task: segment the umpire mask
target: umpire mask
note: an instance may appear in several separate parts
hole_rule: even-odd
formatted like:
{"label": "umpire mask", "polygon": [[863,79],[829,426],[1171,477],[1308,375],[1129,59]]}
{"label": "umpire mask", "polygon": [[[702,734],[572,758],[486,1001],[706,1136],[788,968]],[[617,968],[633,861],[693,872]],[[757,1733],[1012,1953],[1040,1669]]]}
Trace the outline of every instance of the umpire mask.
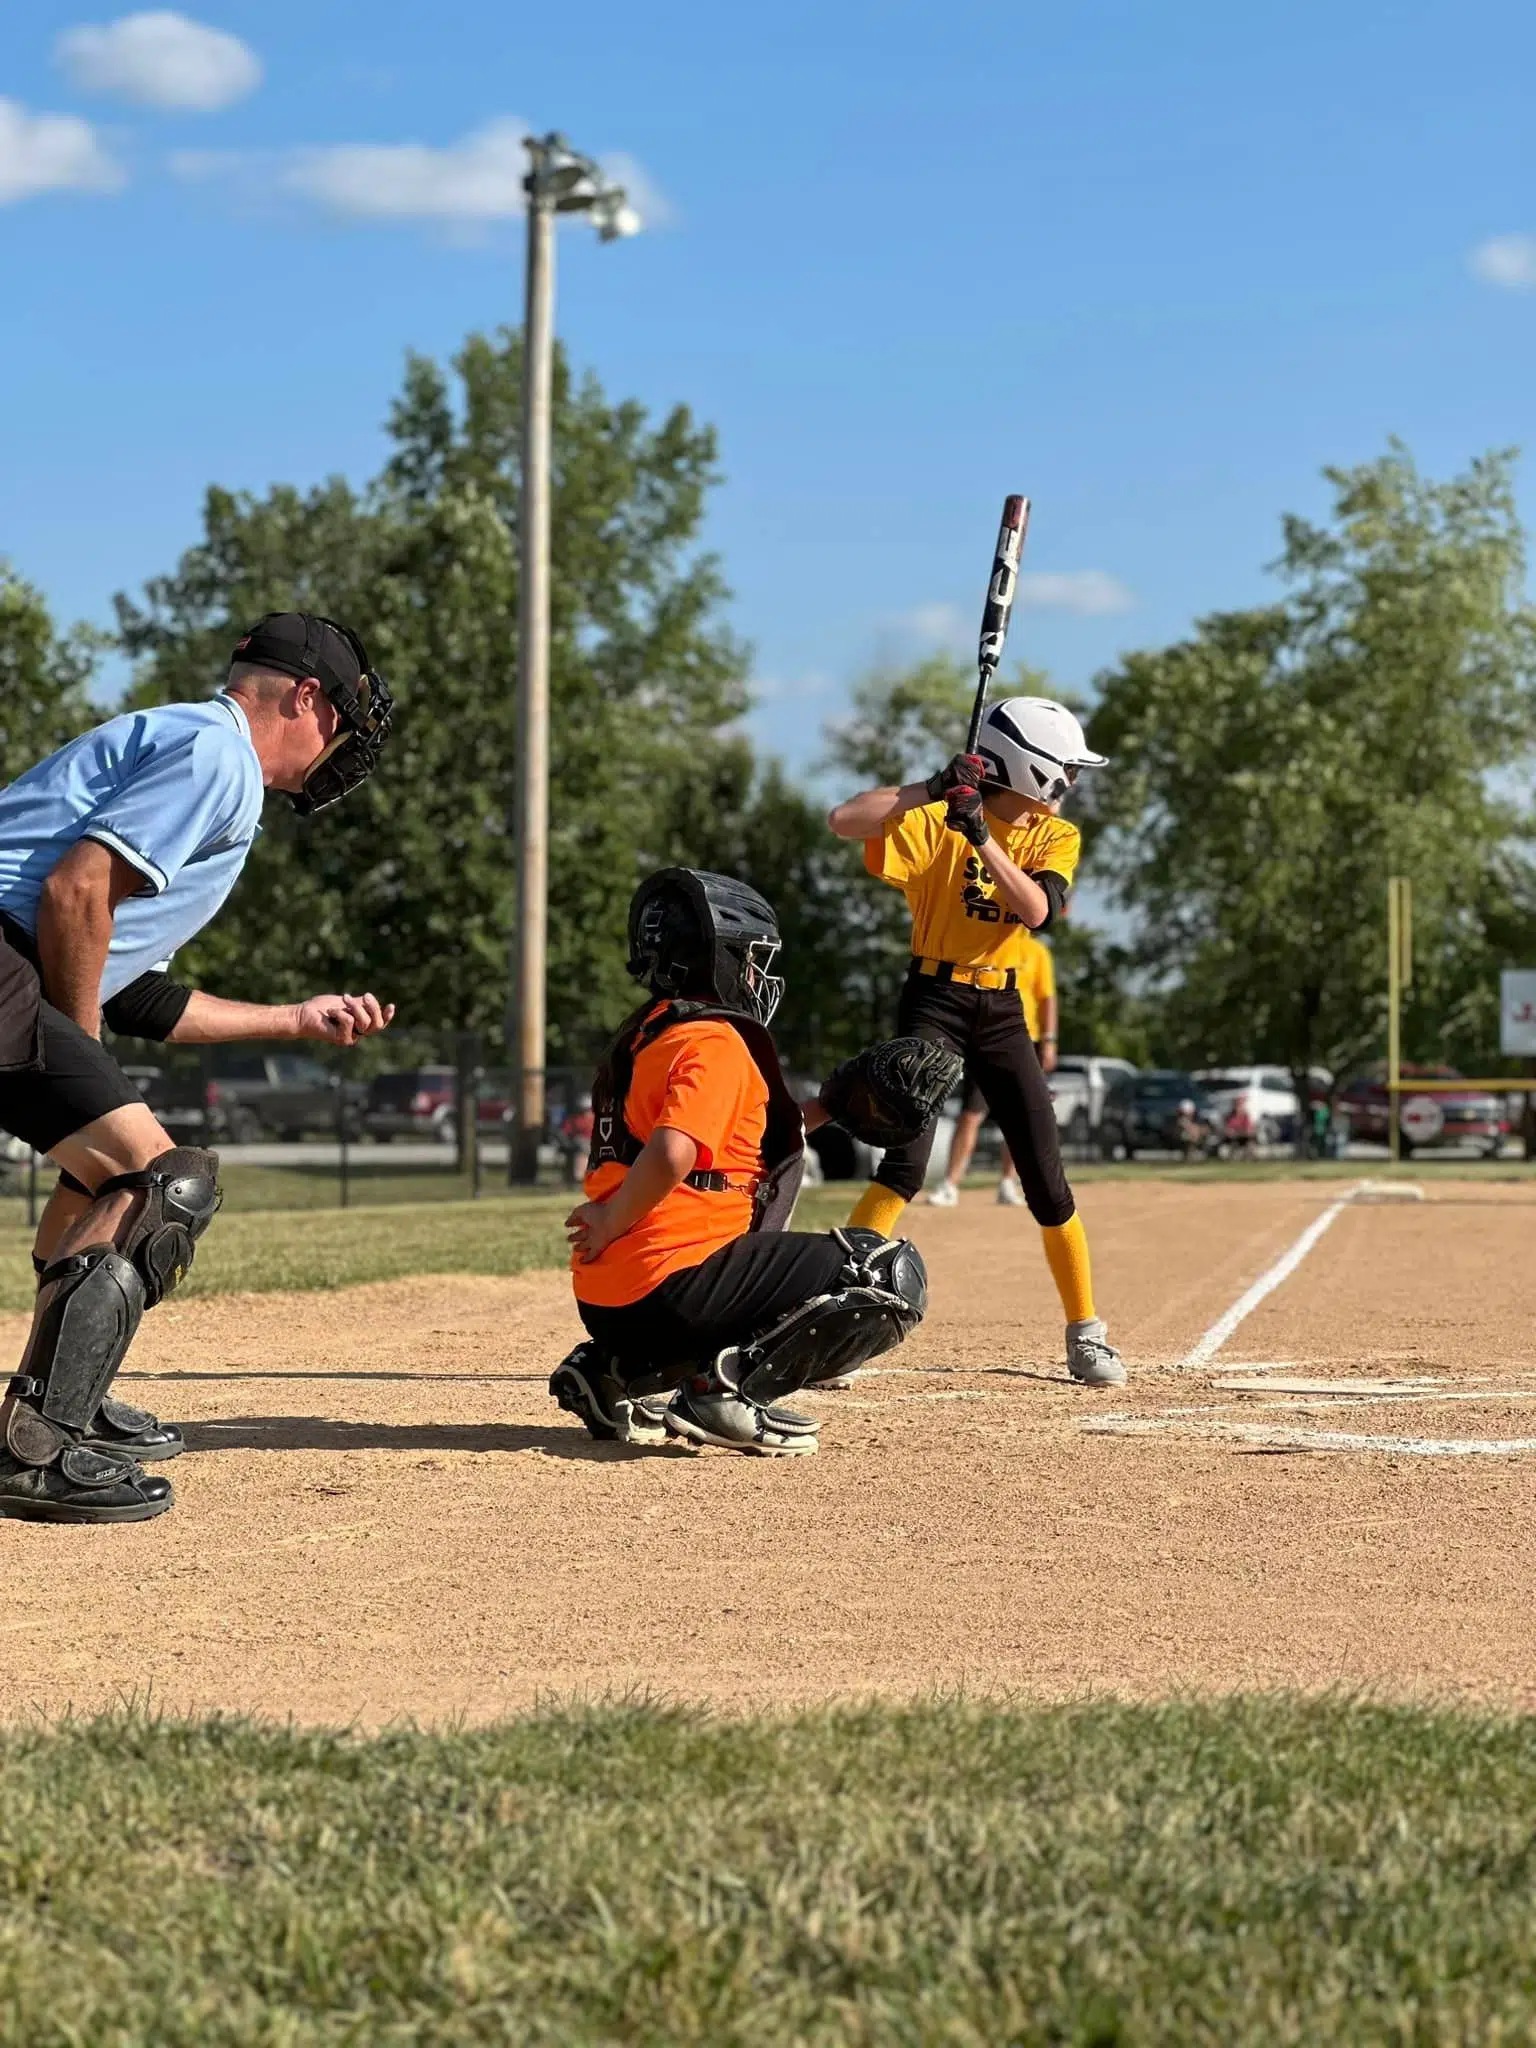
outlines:
{"label": "umpire mask", "polygon": [[738,879],[676,866],[657,872],[640,885],[630,904],[628,973],[659,995],[706,1000],[742,1012],[764,1025],[770,1022],[781,1000],[785,982],[770,971],[781,946],[775,913],[763,897]]}
{"label": "umpire mask", "polygon": [[335,803],[371,776],[393,722],[394,700],[381,675],[371,667],[362,641],[351,629],[322,616],[303,613],[268,613],[237,643],[231,661],[252,663],[299,680],[316,679],[337,714],[337,731],[307,772],[301,790],[289,794],[295,811],[308,816]]}

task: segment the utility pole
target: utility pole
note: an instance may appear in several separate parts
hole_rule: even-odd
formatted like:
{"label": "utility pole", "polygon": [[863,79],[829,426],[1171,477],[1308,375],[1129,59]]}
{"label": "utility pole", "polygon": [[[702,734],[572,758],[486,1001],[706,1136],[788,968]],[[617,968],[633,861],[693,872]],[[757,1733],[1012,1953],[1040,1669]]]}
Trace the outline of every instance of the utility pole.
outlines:
{"label": "utility pole", "polygon": [[595,163],[573,152],[562,136],[528,137],[530,168],[523,185],[527,200],[521,437],[520,568],[517,665],[516,908],[507,1039],[514,1056],[516,1117],[509,1147],[509,1183],[534,1185],[546,1120],[547,962],[550,721],[549,691],[550,565],[555,237],[556,214],[581,211],[591,215],[603,241],[635,234],[641,225],[622,188],[608,180]]}
{"label": "utility pole", "polygon": [[542,175],[548,146],[529,140],[533,163],[524,185],[528,197],[522,378],[522,454],[517,688],[516,929],[512,1027],[516,1044],[517,1110],[509,1151],[509,1180],[534,1184],[545,1123],[549,741],[549,612],[551,415],[555,206]]}

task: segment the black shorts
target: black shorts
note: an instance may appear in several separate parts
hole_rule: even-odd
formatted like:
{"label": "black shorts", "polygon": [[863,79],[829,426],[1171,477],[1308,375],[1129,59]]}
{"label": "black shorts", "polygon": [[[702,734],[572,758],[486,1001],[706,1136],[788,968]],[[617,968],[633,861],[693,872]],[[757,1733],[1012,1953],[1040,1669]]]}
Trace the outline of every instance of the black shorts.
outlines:
{"label": "black shorts", "polygon": [[589,1335],[615,1356],[622,1376],[635,1379],[656,1392],[682,1383],[689,1373],[710,1364],[722,1349],[745,1342],[767,1330],[803,1302],[834,1289],[847,1263],[847,1252],[831,1234],[762,1231],[736,1238],[695,1267],[673,1274],[640,1300],[618,1307],[576,1303]]}
{"label": "black shorts", "polygon": [[101,1044],[43,998],[37,967],[0,933],[0,1128],[40,1152],[49,1153],[57,1143],[112,1111],[142,1101],[140,1093]]}

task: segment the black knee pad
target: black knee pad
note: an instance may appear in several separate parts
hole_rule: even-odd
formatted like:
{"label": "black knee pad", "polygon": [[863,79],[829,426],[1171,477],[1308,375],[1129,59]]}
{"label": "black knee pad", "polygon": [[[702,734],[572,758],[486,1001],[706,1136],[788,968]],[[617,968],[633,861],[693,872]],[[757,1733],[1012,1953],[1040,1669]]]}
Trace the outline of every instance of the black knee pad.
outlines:
{"label": "black knee pad", "polygon": [[114,1251],[100,1245],[53,1263],[42,1278],[42,1306],[22,1365],[8,1388],[14,1399],[7,1424],[7,1448],[22,1464],[47,1465],[93,1419],[133,1339],[146,1303],[146,1287],[135,1264]]}
{"label": "black knee pad", "polygon": [[192,1263],[195,1245],[209,1226],[220,1205],[221,1191],[217,1185],[218,1153],[200,1148],[176,1147],[158,1156],[147,1168],[109,1178],[97,1189],[98,1197],[121,1190],[143,1190],[146,1197],[136,1216],[119,1233],[118,1251],[135,1266],[144,1283],[146,1308],[155,1306],[183,1280]]}
{"label": "black knee pad", "polygon": [[927,1299],[927,1275],[921,1256],[909,1241],[887,1239],[872,1230],[851,1227],[831,1233],[847,1255],[835,1290],[808,1300],[771,1329],[720,1362],[722,1374],[748,1399],[764,1407],[797,1391],[807,1383],[850,1371],[899,1344],[922,1319]]}

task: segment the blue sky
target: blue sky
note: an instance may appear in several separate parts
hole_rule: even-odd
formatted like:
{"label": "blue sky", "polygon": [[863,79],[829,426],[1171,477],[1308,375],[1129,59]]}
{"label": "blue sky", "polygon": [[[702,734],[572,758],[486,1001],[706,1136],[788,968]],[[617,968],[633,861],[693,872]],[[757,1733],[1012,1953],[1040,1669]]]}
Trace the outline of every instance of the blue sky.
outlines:
{"label": "blue sky", "polygon": [[[1032,494],[1031,606],[1015,620],[1012,648],[1079,688],[1122,649],[1174,637],[1200,612],[1259,596],[1282,509],[1321,510],[1320,465],[1369,458],[1396,432],[1437,472],[1491,445],[1536,442],[1536,166],[1530,105],[1536,10],[1510,1],[1079,1],[1070,7],[882,4],[510,8],[477,1],[200,5],[178,26],[35,0],[0,23],[1,548],[65,616],[109,617],[110,595],[169,565],[197,533],[202,489],[371,473],[407,345],[445,356],[468,330],[518,316],[520,227],[497,218],[520,123],[562,128],[582,149],[631,158],[661,202],[655,231],[605,248],[580,228],[562,234],[559,325],[577,360],[658,409],[681,397],[720,427],[725,475],[708,530],[735,590],[734,624],[755,644],[762,737],[802,763],[862,666],[952,637],[969,648],[1002,495]],[[411,144],[422,153],[362,162],[334,150]]]}

